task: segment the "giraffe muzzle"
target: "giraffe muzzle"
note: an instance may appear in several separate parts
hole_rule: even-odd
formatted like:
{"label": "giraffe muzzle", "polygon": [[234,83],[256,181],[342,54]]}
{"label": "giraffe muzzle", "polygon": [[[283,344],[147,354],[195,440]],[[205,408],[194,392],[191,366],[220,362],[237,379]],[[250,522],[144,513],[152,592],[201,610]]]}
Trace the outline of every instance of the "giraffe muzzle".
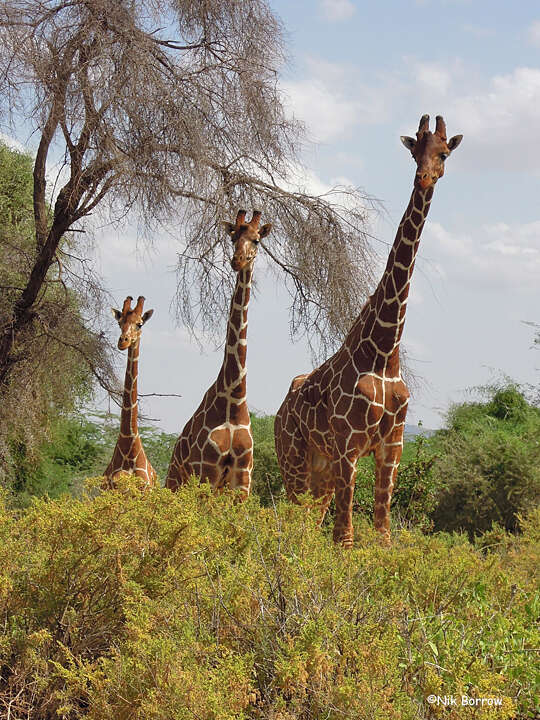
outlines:
{"label": "giraffe muzzle", "polygon": [[248,265],[252,258],[248,258],[244,254],[240,255],[234,255],[231,261],[231,266],[234,271],[238,272]]}
{"label": "giraffe muzzle", "polygon": [[417,173],[415,178],[415,182],[416,186],[423,190],[425,190],[435,185],[438,179],[437,175],[431,175],[428,173]]}

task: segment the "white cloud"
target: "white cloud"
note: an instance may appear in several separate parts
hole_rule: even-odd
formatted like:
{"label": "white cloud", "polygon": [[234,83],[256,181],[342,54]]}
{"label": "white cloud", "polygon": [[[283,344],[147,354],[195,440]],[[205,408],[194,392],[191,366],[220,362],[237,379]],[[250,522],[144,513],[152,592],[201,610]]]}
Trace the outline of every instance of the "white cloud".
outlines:
{"label": "white cloud", "polygon": [[504,293],[510,290],[515,293],[536,293],[540,274],[540,220],[530,223],[510,225],[505,223],[485,224],[474,229],[474,232],[450,232],[438,223],[427,222],[424,232],[423,247],[429,248],[428,255],[436,259],[436,264],[441,267],[441,274],[449,282],[479,287],[486,290],[499,290]]}
{"label": "white cloud", "polygon": [[[460,154],[461,162],[474,169],[528,172],[540,172],[540,134],[532,130],[540,125],[540,67],[518,67],[507,73],[486,78],[457,58],[447,63],[427,62],[411,56],[405,58],[399,71],[381,73],[365,82],[357,66],[322,62],[310,59],[306,63],[308,75],[305,80],[287,83],[292,111],[307,124],[315,141],[328,142],[345,137],[361,125],[380,123],[391,118],[410,118],[411,108],[433,108],[433,114],[443,109],[451,133],[464,133],[467,151]],[[406,133],[411,133],[407,128],[399,128]]]}
{"label": "white cloud", "polygon": [[469,149],[468,159],[475,164],[482,160],[484,166],[523,171],[531,170],[540,171],[540,135],[536,132],[527,132],[526,128],[537,128],[540,123],[540,68],[521,67],[506,75],[495,76],[490,81],[485,91],[466,95],[456,98],[453,109],[453,123],[467,136]]}
{"label": "white cloud", "polygon": [[495,30],[490,27],[471,24],[465,24],[463,27],[464,32],[466,32],[476,37],[481,38],[493,37],[497,34]]}
{"label": "white cloud", "polygon": [[421,92],[427,93],[431,96],[434,95],[443,95],[447,93],[450,87],[452,80],[451,70],[446,67],[442,67],[439,63],[434,63],[413,61],[413,77]]}
{"label": "white cloud", "polygon": [[285,92],[285,103],[293,114],[305,123],[312,140],[323,143],[342,138],[356,125],[378,123],[388,115],[395,102],[396,97],[405,96],[408,86],[389,74],[377,76],[376,81],[370,84],[362,82],[362,75],[356,66],[352,65],[327,62],[319,59],[308,58],[305,60],[307,76],[301,80],[284,82],[282,86]]}
{"label": "white cloud", "polygon": [[[122,226],[109,225],[95,230],[95,246],[94,253],[95,259],[100,269],[100,274],[110,277],[114,276],[135,284],[140,283],[147,284],[150,277],[158,273],[173,276],[173,271],[177,261],[177,254],[181,248],[180,239],[166,232],[160,232],[153,240],[150,246],[147,241],[138,237],[136,225],[127,223]],[[119,293],[130,291],[134,295],[133,287],[127,288],[122,284],[118,289]]]}
{"label": "white cloud", "polygon": [[540,47],[540,19],[532,22],[527,31],[528,40],[531,44],[535,46]]}
{"label": "white cloud", "polygon": [[34,154],[26,148],[23,144],[11,136],[4,133],[0,132],[0,141],[1,141],[10,148],[24,154]]}
{"label": "white cloud", "polygon": [[333,22],[343,21],[353,16],[356,12],[356,6],[349,0],[321,0],[320,4],[320,8],[325,18]]}
{"label": "white cloud", "polygon": [[185,326],[179,327],[172,329],[163,326],[156,329],[149,324],[147,328],[145,325],[145,341],[146,345],[156,348],[167,348],[168,352],[188,351],[196,355],[201,354],[201,348],[204,348],[205,353],[209,354],[213,352],[221,351],[221,344],[217,349],[215,346],[215,338],[211,333],[207,332],[203,329],[199,329],[197,333],[197,342],[189,331]]}
{"label": "white cloud", "polygon": [[283,88],[288,96],[288,103],[294,115],[304,122],[312,139],[317,142],[327,142],[335,139],[343,134],[357,122],[358,104],[334,92],[316,77],[302,82],[289,82],[283,84]]}
{"label": "white cloud", "polygon": [[415,4],[419,6],[425,6],[434,5],[438,4],[444,6],[461,5],[465,5],[470,4],[473,0],[415,0]]}

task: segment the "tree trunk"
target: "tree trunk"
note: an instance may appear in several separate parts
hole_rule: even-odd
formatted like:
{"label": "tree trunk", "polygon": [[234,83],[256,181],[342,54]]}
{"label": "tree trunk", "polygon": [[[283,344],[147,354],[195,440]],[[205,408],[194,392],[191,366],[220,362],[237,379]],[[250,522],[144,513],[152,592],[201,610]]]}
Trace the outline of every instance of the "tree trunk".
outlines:
{"label": "tree trunk", "polygon": [[18,339],[34,318],[33,306],[45,281],[47,273],[53,261],[62,236],[69,225],[65,216],[61,213],[60,217],[57,216],[44,244],[40,247],[26,286],[15,303],[13,309],[13,315],[10,323],[8,323],[0,338],[0,396],[2,387],[9,382],[9,376],[17,360],[13,353]]}

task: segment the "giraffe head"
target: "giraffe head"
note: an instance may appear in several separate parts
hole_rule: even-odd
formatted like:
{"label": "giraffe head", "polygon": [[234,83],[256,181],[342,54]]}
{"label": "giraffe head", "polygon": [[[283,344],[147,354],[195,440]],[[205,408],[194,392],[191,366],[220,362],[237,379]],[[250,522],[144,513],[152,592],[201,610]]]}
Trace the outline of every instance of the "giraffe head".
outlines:
{"label": "giraffe head", "polygon": [[112,315],[118,322],[120,329],[120,337],[118,341],[118,349],[125,350],[139,339],[142,327],[147,320],[151,317],[154,311],[150,310],[143,313],[143,307],[145,299],[143,296],[139,296],[135,307],[131,309],[132,296],[128,296],[125,300],[121,311],[111,307]]}
{"label": "giraffe head", "polygon": [[239,210],[234,224],[229,222],[222,222],[230,236],[234,246],[234,251],[231,263],[233,270],[239,272],[252,264],[256,256],[260,240],[268,235],[272,228],[272,224],[266,224],[259,228],[261,215],[260,211],[254,209],[252,218],[249,224],[245,222],[246,210]]}
{"label": "giraffe head", "polygon": [[401,136],[402,143],[410,150],[417,165],[417,169],[414,184],[417,189],[424,190],[434,186],[438,179],[443,176],[445,161],[451,153],[460,143],[463,136],[457,135],[448,140],[446,136],[446,126],[442,116],[436,116],[436,128],[433,134],[429,129],[429,115],[424,115],[420,120],[419,128],[417,134],[417,139],[406,136]]}

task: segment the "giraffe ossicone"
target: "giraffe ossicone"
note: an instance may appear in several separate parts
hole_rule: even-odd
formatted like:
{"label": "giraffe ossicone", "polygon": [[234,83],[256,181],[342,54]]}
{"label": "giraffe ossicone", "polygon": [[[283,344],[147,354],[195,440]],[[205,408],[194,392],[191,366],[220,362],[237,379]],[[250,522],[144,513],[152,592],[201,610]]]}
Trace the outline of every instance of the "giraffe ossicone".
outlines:
{"label": "giraffe ossicone", "polygon": [[250,492],[253,463],[253,442],[250,419],[246,398],[247,319],[254,263],[260,240],[269,234],[272,224],[266,224],[260,227],[261,211],[254,210],[250,223],[245,221],[247,211],[239,209],[235,223],[224,222],[223,225],[230,236],[234,247],[231,265],[237,275],[228,318],[224,358],[218,377],[205,394],[199,407],[186,424],[175,445],[167,474],[166,487],[175,490],[192,476],[208,482],[216,489],[228,488],[238,491],[241,498],[246,498]]}
{"label": "giraffe ossicone", "polygon": [[143,326],[150,318],[154,311],[150,310],[143,313],[145,297],[139,296],[135,307],[131,309],[132,297],[128,296],[125,300],[121,311],[111,307],[112,313],[120,328],[120,336],[118,342],[118,350],[128,350],[127,363],[123,393],[119,436],[110,462],[104,474],[106,488],[114,488],[116,478],[123,473],[132,474],[143,479],[147,487],[155,486],[157,482],[157,475],[145,453],[138,429],[138,393],[137,389],[138,373],[138,363],[141,331]]}
{"label": "giraffe ossicone", "polygon": [[444,161],[460,143],[463,136],[459,135],[447,140],[444,119],[437,115],[435,132],[429,131],[429,116],[423,115],[415,138],[402,136],[401,141],[411,152],[417,166],[411,198],[400,224],[381,280],[361,311],[340,349],[313,372],[295,377],[275,419],[275,442],[278,461],[289,499],[296,502],[303,493],[310,491],[320,508],[322,520],[335,493],[336,512],[333,537],[335,541],[349,548],[353,542],[352,514],[357,458],[373,454],[375,459],[375,501],[374,524],[386,544],[390,542],[390,504],[403,446],[403,436],[409,393],[401,374],[399,348],[404,324],[409,288],[420,237],[429,209],[436,181],[444,174]]}

